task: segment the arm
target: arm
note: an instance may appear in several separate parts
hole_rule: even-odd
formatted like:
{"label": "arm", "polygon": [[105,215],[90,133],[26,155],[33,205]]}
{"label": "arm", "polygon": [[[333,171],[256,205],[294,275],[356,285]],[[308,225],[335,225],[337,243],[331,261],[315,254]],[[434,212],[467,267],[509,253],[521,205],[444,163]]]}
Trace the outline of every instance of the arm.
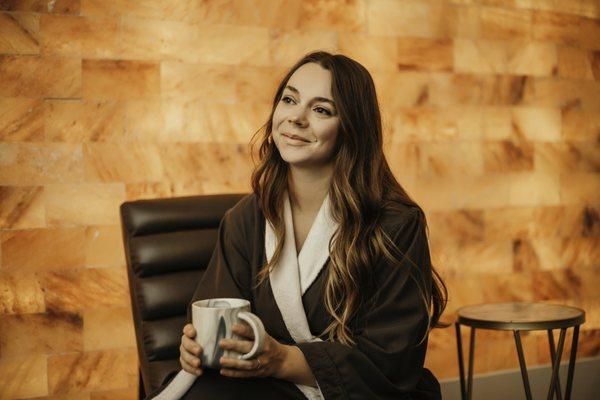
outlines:
{"label": "arm", "polygon": [[285,352],[285,356],[280,373],[276,377],[298,384],[316,387],[317,385],[315,377],[302,351],[297,346],[283,345]]}
{"label": "arm", "polygon": [[381,399],[401,399],[416,390],[422,375],[427,342],[418,343],[424,333],[428,318],[427,310],[421,298],[419,288],[411,275],[417,267],[430,278],[430,262],[429,251],[421,213],[412,211],[402,216],[401,221],[397,224],[392,238],[400,250],[415,263],[416,267],[405,259],[398,265],[390,265],[383,259],[374,271],[377,291],[369,308],[361,311],[358,318],[364,321],[355,331],[356,346],[348,346],[331,341],[299,343],[295,345],[301,350],[326,399],[345,399],[358,398]]}

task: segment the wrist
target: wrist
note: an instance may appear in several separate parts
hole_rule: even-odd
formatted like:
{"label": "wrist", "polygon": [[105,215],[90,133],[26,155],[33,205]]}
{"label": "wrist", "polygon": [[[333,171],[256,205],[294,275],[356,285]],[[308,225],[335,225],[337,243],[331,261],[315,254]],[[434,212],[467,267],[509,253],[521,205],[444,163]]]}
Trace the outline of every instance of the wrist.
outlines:
{"label": "wrist", "polygon": [[280,344],[280,360],[279,367],[274,376],[276,378],[286,380],[289,378],[289,367],[291,363],[291,351],[293,351],[293,346],[288,345]]}

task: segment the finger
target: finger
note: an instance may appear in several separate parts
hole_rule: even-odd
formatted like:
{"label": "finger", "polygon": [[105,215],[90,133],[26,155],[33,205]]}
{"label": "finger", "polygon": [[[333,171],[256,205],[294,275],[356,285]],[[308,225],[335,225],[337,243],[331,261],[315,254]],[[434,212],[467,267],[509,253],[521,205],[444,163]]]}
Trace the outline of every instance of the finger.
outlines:
{"label": "finger", "polygon": [[258,365],[256,360],[242,360],[225,357],[220,357],[220,364],[222,368],[230,369],[247,370],[256,370]]}
{"label": "finger", "polygon": [[186,324],[183,329],[183,331],[184,335],[189,336],[187,337],[194,338],[195,337],[197,332],[192,324]]}
{"label": "finger", "polygon": [[200,376],[203,372],[202,368],[197,368],[191,365],[181,356],[180,358],[180,362],[183,370],[186,370],[184,371]]}
{"label": "finger", "polygon": [[186,363],[192,367],[197,368],[201,367],[201,361],[199,357],[197,357],[191,353],[190,353],[181,346],[180,349],[181,357]]}
{"label": "finger", "polygon": [[182,339],[182,343],[185,349],[189,352],[199,357],[202,352],[202,347],[193,340],[183,335]]}
{"label": "finger", "polygon": [[249,341],[244,340],[230,339],[222,339],[219,343],[220,347],[225,350],[231,350],[240,353],[244,354],[249,352],[252,348],[254,343]]}
{"label": "finger", "polygon": [[250,326],[246,324],[237,323],[233,325],[232,329],[233,333],[237,334],[244,337],[254,340],[254,334],[253,330]]}

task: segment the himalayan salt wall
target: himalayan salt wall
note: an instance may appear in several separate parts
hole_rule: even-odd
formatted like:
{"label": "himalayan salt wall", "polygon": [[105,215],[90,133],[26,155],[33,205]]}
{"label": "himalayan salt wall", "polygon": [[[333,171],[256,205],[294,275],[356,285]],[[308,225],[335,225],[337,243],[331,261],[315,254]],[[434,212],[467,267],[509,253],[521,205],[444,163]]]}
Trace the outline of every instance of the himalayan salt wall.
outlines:
{"label": "himalayan salt wall", "polygon": [[[587,309],[588,320],[582,329],[579,357],[598,355],[600,342],[599,296],[600,238],[600,4],[595,0],[366,0],[346,1],[254,0],[208,1],[2,0],[0,11],[0,398],[135,399],[137,391],[136,351],[118,216],[119,204],[132,199],[248,191],[251,166],[247,142],[268,116],[270,99],[286,68],[311,49],[345,53],[363,63],[372,72],[380,95],[389,161],[402,184],[427,211],[433,260],[450,287],[447,321],[459,306],[486,301],[531,300],[575,305]],[[478,337],[476,373],[518,367],[511,333],[481,333]],[[441,379],[458,375],[454,331],[447,329],[432,332],[426,365]],[[524,335],[527,362],[531,365],[549,362],[545,332]]]}

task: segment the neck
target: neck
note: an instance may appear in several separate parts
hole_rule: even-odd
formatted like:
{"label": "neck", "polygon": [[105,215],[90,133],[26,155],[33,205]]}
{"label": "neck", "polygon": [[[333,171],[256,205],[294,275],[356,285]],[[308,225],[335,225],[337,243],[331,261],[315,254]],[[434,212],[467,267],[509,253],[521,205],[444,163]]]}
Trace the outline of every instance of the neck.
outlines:
{"label": "neck", "polygon": [[325,167],[313,168],[302,168],[290,166],[290,172],[288,176],[288,189],[290,196],[290,202],[291,206],[299,211],[315,211],[319,209],[329,190],[331,179],[333,172],[333,165],[329,165]]}

